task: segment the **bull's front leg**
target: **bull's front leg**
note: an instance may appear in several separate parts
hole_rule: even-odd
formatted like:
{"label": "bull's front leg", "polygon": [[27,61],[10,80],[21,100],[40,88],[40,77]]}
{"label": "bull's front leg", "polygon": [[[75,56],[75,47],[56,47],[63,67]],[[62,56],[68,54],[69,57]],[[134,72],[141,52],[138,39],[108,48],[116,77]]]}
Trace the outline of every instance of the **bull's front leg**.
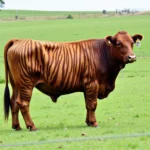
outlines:
{"label": "bull's front leg", "polygon": [[98,88],[96,83],[93,83],[88,85],[87,84],[86,89],[84,93],[85,98],[86,110],[87,108],[86,122],[88,126],[97,127],[98,127],[98,124],[96,119],[95,112],[97,106],[97,102]]}

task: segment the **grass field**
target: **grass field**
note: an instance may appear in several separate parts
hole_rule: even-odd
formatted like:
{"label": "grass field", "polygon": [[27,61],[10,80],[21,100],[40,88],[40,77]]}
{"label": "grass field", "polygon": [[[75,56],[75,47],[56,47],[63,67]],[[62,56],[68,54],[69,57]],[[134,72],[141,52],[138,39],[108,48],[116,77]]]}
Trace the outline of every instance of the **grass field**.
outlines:
{"label": "grass field", "polygon": [[[84,121],[86,112],[84,102],[83,93],[77,93],[60,97],[57,104],[52,103],[49,97],[41,93],[35,89],[32,97],[31,106],[31,115],[35,123],[39,130],[35,132],[29,132],[26,128],[22,116],[20,116],[22,131],[18,132],[11,130],[11,116],[9,119],[8,123],[4,123],[3,118],[3,99],[4,83],[0,84],[0,100],[1,98],[0,107],[0,146],[3,144],[13,143],[30,142],[37,141],[39,142],[47,140],[77,138],[85,138],[80,134],[87,133],[86,137],[91,137],[109,135],[119,135],[137,133],[149,133],[150,131],[150,87],[150,43],[149,45],[150,33],[149,29],[150,25],[149,15],[144,15],[140,16],[132,16],[112,17],[83,19],[63,20],[28,21],[0,22],[0,36],[1,34],[0,43],[0,78],[4,80],[3,53],[3,48],[7,41],[12,38],[31,38],[40,40],[61,41],[73,41],[92,38],[103,38],[108,35],[112,35],[121,30],[126,30],[131,34],[140,33],[144,35],[144,39],[140,48],[134,47],[135,54],[138,56],[137,62],[133,64],[127,65],[125,69],[118,76],[116,84],[116,88],[107,99],[99,102],[96,114],[100,127],[96,128],[87,127]],[[78,142],[57,143],[49,144],[15,147],[10,147],[9,149],[42,149],[61,149],[74,150],[78,149],[87,150],[99,150],[97,149],[106,150],[110,149],[113,150],[146,150],[150,149],[150,137],[136,137],[138,138],[115,139]]]}
{"label": "grass field", "polygon": [[[28,19],[43,19],[41,18],[46,19],[60,19],[65,18],[69,15],[70,15],[74,18],[78,18],[93,17],[97,17],[102,16],[102,12],[98,11],[97,12],[91,11],[32,11],[28,10],[30,11],[22,10],[3,10],[2,12],[1,10],[0,16],[0,20],[10,20],[8,19],[15,20],[17,15],[18,19],[23,19],[21,20]],[[112,14],[112,12],[107,13],[110,14]],[[114,12],[113,14],[115,14]]]}

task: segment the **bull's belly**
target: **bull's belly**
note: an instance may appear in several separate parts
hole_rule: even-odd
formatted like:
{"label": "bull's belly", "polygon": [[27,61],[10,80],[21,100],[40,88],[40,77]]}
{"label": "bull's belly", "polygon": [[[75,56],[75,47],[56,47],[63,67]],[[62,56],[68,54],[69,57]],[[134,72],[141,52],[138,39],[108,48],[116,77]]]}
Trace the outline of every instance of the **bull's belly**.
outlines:
{"label": "bull's belly", "polygon": [[80,92],[83,90],[79,87],[75,87],[71,89],[63,89],[62,91],[61,87],[57,86],[58,87],[51,86],[45,83],[40,83],[36,85],[36,88],[43,93],[49,96],[55,96],[59,97],[61,95],[69,94],[75,92]]}

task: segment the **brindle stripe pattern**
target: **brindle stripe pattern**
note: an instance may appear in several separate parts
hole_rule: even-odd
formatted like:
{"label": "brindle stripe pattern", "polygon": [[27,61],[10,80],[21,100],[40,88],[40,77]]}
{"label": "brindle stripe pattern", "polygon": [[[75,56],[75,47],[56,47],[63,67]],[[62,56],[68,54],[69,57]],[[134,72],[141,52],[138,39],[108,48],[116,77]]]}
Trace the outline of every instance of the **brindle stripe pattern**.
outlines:
{"label": "brindle stripe pattern", "polygon": [[[64,43],[46,42],[31,40],[26,40],[19,40],[15,43],[13,45],[8,52],[13,53],[13,57],[17,63],[17,67],[20,78],[19,80],[17,79],[18,84],[24,89],[21,94],[23,99],[28,99],[27,94],[28,89],[32,90],[31,89],[38,84],[39,80],[48,84],[54,88],[58,90],[63,94],[67,90],[69,94],[70,92],[79,91],[83,86],[87,84],[96,77],[96,65],[95,54],[98,54],[94,50],[94,46],[97,40],[90,40],[78,42],[70,43]],[[92,90],[90,87],[89,94]],[[82,80],[83,78],[84,76],[84,80]]]}

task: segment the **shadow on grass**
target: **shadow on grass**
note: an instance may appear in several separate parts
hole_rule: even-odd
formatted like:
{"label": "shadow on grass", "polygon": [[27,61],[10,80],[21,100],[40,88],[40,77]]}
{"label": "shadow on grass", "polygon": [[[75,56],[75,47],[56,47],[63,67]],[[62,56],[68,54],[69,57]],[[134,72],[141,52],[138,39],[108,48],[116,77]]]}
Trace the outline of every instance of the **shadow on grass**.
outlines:
{"label": "shadow on grass", "polygon": [[[78,129],[87,128],[89,127],[85,124],[86,125],[72,125],[60,126],[59,124],[55,126],[51,126],[43,127],[39,126],[38,130],[42,131],[49,130],[63,130],[74,129]],[[91,128],[92,128],[92,127],[91,126]]]}
{"label": "shadow on grass", "polygon": [[[51,131],[58,130],[56,131],[61,130],[59,131],[65,130],[67,130],[70,129],[68,130],[73,129],[80,129],[84,128],[82,129],[89,128],[93,128],[91,127],[90,127],[85,124],[86,125],[80,125],[82,126],[78,125],[71,125],[64,127],[65,126],[60,126],[59,124],[55,126],[37,126],[37,130],[35,131],[31,131],[31,132],[46,131]],[[17,131],[13,129],[11,129],[11,127],[6,128],[8,129],[2,129],[0,132],[0,134],[14,132],[18,133],[16,132],[25,132],[30,130],[24,127],[22,127],[22,130]]]}

